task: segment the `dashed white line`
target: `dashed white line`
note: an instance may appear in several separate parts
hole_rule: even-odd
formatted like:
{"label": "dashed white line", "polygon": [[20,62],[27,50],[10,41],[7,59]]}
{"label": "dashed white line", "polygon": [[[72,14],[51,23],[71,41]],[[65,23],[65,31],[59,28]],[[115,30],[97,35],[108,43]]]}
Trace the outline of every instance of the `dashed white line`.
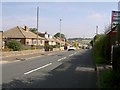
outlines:
{"label": "dashed white line", "polygon": [[63,58],[56,60],[59,61],[60,61],[67,58],[68,57],[63,57]]}
{"label": "dashed white line", "polygon": [[73,53],[76,54],[77,54],[77,52]]}
{"label": "dashed white line", "polygon": [[23,74],[26,75],[36,71],[46,67],[52,64],[53,63],[48,63],[50,64],[47,64],[43,66],[37,68],[29,71]]}
{"label": "dashed white line", "polygon": [[73,56],[75,54],[71,54],[68,56]]}
{"label": "dashed white line", "polygon": [[68,58],[66,57],[62,58],[64,59]]}
{"label": "dashed white line", "polygon": [[42,56],[37,56],[33,57],[27,58],[27,60],[30,59],[41,57]]}
{"label": "dashed white line", "polygon": [[63,59],[59,59],[56,61],[61,61]]}
{"label": "dashed white line", "polygon": [[72,56],[78,53],[76,52],[75,53],[68,55],[70,56]]}

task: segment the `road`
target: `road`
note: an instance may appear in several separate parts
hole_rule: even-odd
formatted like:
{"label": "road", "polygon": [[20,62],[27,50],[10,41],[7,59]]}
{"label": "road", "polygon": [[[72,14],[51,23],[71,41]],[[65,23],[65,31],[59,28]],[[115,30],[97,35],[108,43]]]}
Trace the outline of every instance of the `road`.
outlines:
{"label": "road", "polygon": [[[81,50],[77,51],[63,51],[55,53],[51,53],[47,55],[39,56],[35,58],[28,59],[28,60],[11,63],[3,64],[2,67],[3,72],[2,73],[3,84],[3,88],[97,88],[97,83],[96,85],[97,79],[97,72],[94,70],[95,66],[93,62],[91,54],[91,50]],[[3,89],[6,90],[8,89]]]}

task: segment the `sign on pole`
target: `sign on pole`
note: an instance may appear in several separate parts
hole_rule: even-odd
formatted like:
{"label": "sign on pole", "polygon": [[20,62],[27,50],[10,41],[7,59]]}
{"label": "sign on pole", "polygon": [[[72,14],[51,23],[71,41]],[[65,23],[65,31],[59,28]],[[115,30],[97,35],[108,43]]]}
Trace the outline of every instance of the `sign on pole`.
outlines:
{"label": "sign on pole", "polygon": [[111,19],[112,28],[113,28],[120,23],[120,11],[112,11],[112,21]]}

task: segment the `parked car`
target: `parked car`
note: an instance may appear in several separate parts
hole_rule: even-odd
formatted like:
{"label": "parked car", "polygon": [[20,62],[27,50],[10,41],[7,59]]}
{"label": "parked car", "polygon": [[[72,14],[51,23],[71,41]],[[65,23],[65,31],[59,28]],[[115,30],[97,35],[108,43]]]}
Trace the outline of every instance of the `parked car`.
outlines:
{"label": "parked car", "polygon": [[86,48],[86,49],[90,49],[90,48],[89,44]]}
{"label": "parked car", "polygon": [[74,51],[77,49],[73,46],[69,46],[68,49],[68,51],[72,51],[70,50]]}
{"label": "parked car", "polygon": [[84,44],[82,47],[82,49],[89,49],[90,48],[89,45]]}

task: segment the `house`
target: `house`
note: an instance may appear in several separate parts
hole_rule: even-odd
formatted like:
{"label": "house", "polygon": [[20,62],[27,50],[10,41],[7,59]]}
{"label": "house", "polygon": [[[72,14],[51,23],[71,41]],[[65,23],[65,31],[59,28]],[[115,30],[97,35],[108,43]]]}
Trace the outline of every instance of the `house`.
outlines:
{"label": "house", "polygon": [[54,39],[51,35],[49,38],[46,38],[46,43],[48,43],[48,44],[53,46],[57,45],[57,42],[55,41],[55,37]]}
{"label": "house", "polygon": [[57,41],[62,45],[60,46],[64,46],[65,44],[65,39],[63,38],[57,37]]}
{"label": "house", "polygon": [[43,33],[39,32],[38,35],[45,38],[45,45],[55,46],[59,47],[61,43],[61,47],[65,48],[63,47],[69,43],[67,43],[65,41],[65,39],[57,37],[57,38],[54,37],[49,34],[46,33],[48,32]]}
{"label": "house", "polygon": [[[16,27],[10,29],[4,32],[3,33],[4,38],[3,38],[5,43],[6,43],[10,40],[16,40],[23,44],[24,45],[29,45],[27,46],[35,45],[44,46],[44,41],[46,40],[42,37],[38,36],[32,32],[28,30],[30,29],[26,26],[23,28],[24,27],[20,27],[16,26]],[[37,42],[38,40],[38,44]]]}
{"label": "house", "polygon": [[109,35],[110,41],[111,48],[113,44],[114,45],[115,45],[117,40],[116,37],[117,39],[117,26],[113,28],[111,28],[113,29],[109,31],[105,34]]}
{"label": "house", "polygon": [[55,46],[57,43],[54,37],[53,37],[49,34],[46,33],[48,32],[43,33],[39,32],[38,35],[41,37],[45,38],[45,46],[46,44],[50,45]]}

